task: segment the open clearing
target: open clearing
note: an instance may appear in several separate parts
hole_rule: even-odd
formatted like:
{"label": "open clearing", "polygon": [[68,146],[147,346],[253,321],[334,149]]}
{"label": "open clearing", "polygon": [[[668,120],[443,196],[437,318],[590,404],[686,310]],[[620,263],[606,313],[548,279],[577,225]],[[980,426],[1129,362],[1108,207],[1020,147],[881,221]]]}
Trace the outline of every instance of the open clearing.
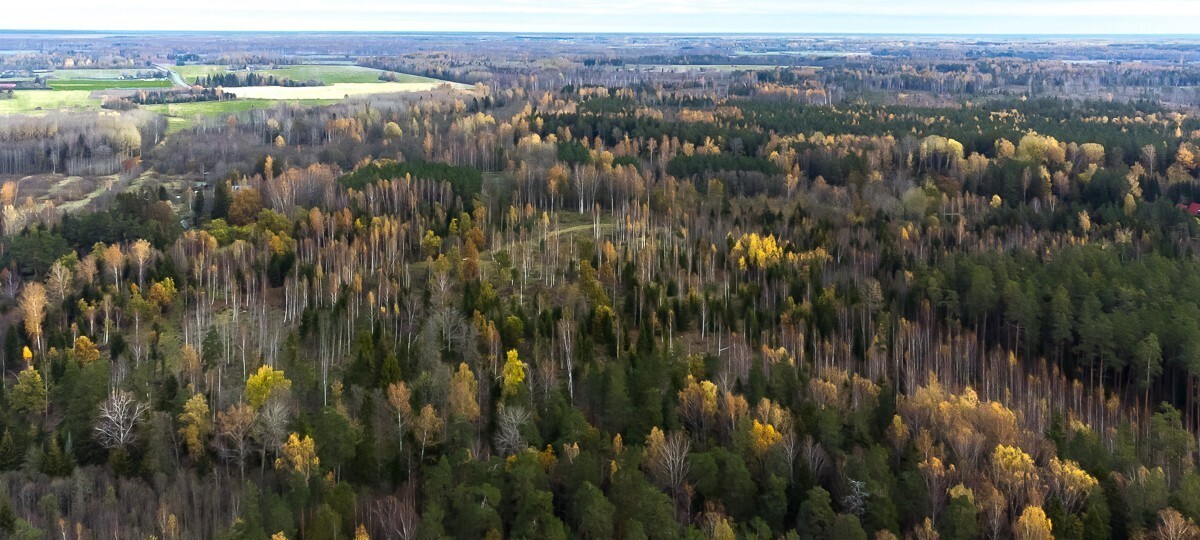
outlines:
{"label": "open clearing", "polygon": [[[352,65],[336,64],[282,66],[277,69],[255,71],[261,74],[269,74],[300,80],[322,80],[327,86],[299,87],[264,86],[229,88],[239,98],[235,100],[146,106],[142,108],[168,116],[169,133],[191,128],[198,117],[225,116],[250,110],[271,107],[281,102],[291,102],[306,105],[322,105],[334,103],[348,96],[429,91],[445,85],[462,90],[471,86],[412,75],[396,74],[399,82],[388,82],[377,80],[381,70]],[[0,114],[37,114],[61,110],[98,110],[102,100],[92,95],[93,91],[113,89],[168,88],[173,85],[169,79],[120,79],[136,75],[137,69],[62,69],[54,72],[49,84],[53,90],[17,90],[13,99],[0,98]],[[191,65],[172,68],[187,82],[202,74],[227,72],[229,67],[220,65]]]}
{"label": "open clearing", "polygon": [[374,94],[426,91],[435,89],[443,85],[449,85],[458,89],[466,89],[471,87],[462,84],[428,80],[430,82],[410,82],[342,83],[312,87],[282,87],[274,86],[242,87],[229,90],[240,98],[286,100],[342,99],[347,96]]}
{"label": "open clearing", "polygon": [[62,79],[51,79],[48,84],[54,91],[67,90],[87,90],[128,89],[151,88],[170,88],[172,85],[171,81],[164,79]]}
{"label": "open clearing", "polygon": [[[300,81],[318,80],[328,84],[351,83],[384,83],[378,79],[383,70],[352,65],[327,64],[311,64],[307,65],[282,66],[272,69],[256,69],[252,71],[259,75],[268,75]],[[193,83],[197,77],[213,74],[224,74],[230,71],[226,65],[186,65],[171,68],[187,83]],[[421,83],[433,81],[433,79],[412,75],[394,73],[399,83]],[[245,69],[238,73],[248,73]]]}
{"label": "open clearing", "polygon": [[[169,134],[188,129],[195,125],[197,117],[221,117],[251,110],[273,107],[283,101],[268,99],[239,99],[235,100],[151,105],[142,108],[167,116]],[[314,106],[335,103],[337,99],[328,100],[296,100],[295,103]]]}
{"label": "open clearing", "polygon": [[92,110],[99,109],[101,102],[100,98],[91,98],[91,91],[85,90],[17,90],[12,99],[0,98],[0,114],[23,114],[61,110]]}
{"label": "open clearing", "polygon": [[136,78],[138,74],[157,70],[153,67],[142,67],[140,68],[104,69],[88,69],[84,68],[66,69],[57,69],[49,74],[56,79],[111,79]]}

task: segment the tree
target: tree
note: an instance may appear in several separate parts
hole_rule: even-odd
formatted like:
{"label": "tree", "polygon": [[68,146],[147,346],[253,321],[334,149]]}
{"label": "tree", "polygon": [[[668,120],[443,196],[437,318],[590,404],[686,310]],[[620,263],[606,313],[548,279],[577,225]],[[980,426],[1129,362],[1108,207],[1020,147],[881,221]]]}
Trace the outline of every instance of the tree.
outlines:
{"label": "tree", "polygon": [[210,410],[206,399],[203,394],[197,393],[185,403],[183,412],[179,417],[180,424],[179,435],[183,439],[189,454],[194,459],[200,458],[204,453],[205,443],[212,429],[210,418]]}
{"label": "tree", "polygon": [[22,314],[26,333],[34,342],[39,352],[44,352],[42,341],[42,325],[45,314],[47,302],[46,290],[41,283],[35,281],[27,284],[23,289],[19,298],[19,304]]}
{"label": "tree", "polygon": [[715,421],[718,406],[716,385],[709,381],[705,380],[698,382],[689,375],[686,385],[678,394],[679,401],[678,413],[691,435],[701,442],[707,435],[708,429]]}
{"label": "tree", "polygon": [[227,218],[233,197],[232,189],[228,181],[221,181],[216,184],[213,204],[211,210],[211,218],[214,220]]}
{"label": "tree", "polygon": [[771,423],[760,423],[756,418],[752,424],[750,434],[751,447],[756,457],[760,459],[764,457],[766,453],[782,440],[782,436]]}
{"label": "tree", "polygon": [[411,486],[403,490],[401,498],[391,495],[376,501],[374,511],[383,530],[386,538],[396,538],[400,540],[411,540],[416,537],[417,529],[421,520],[413,501],[414,495]]}
{"label": "tree", "polygon": [[13,388],[9,403],[16,412],[31,416],[43,414],[48,406],[48,392],[42,378],[41,374],[30,365],[18,374],[17,382]]}
{"label": "tree", "polygon": [[[1032,458],[1018,447],[1001,444],[997,446],[993,453],[992,460],[992,468],[994,480],[1008,498],[1011,505],[1016,508],[1025,498],[1029,489],[1035,486],[1039,480]],[[1040,508],[1036,511],[1041,512]]]}
{"label": "tree", "polygon": [[527,448],[528,444],[524,435],[521,430],[523,425],[531,419],[531,415],[527,409],[519,405],[511,405],[499,404],[495,440],[497,450],[503,455],[512,455]]}
{"label": "tree", "polygon": [[132,259],[137,267],[138,277],[138,287],[141,288],[144,286],[144,281],[145,267],[150,260],[152,255],[152,249],[150,243],[144,239],[139,239],[130,246],[130,255]]}
{"label": "tree", "polygon": [[246,404],[234,404],[224,411],[218,412],[215,429],[216,437],[216,446],[219,454],[226,459],[237,463],[241,477],[245,477],[244,468],[246,460],[251,452],[251,434],[255,422],[256,414],[253,408]]}
{"label": "tree", "polygon": [[116,449],[124,450],[133,442],[135,435],[134,431],[137,425],[149,409],[149,405],[137,402],[130,393],[123,390],[110,391],[109,398],[102,403],[95,428],[95,435],[99,443],[104,447],[111,450]]}
{"label": "tree", "polygon": [[282,447],[281,452],[283,457],[276,460],[276,468],[292,470],[302,476],[307,483],[313,473],[319,469],[320,461],[315,448],[315,441],[309,436],[300,437],[295,433],[291,433]]}
{"label": "tree", "polygon": [[836,516],[832,510],[830,494],[819,486],[813,488],[808,492],[804,502],[800,504],[797,527],[803,539],[817,539],[832,538],[833,526]]}
{"label": "tree", "polygon": [[266,454],[268,449],[276,451],[282,446],[288,434],[287,428],[291,415],[290,405],[282,399],[269,399],[258,410],[254,427],[251,434],[260,451],[261,461],[264,470],[267,463]]}
{"label": "tree", "polygon": [[256,189],[244,187],[235,192],[228,210],[228,220],[231,225],[242,226],[252,224],[259,213],[263,208],[263,202],[261,193]]}
{"label": "tree", "polygon": [[355,455],[355,451],[359,441],[359,437],[354,425],[339,408],[326,407],[316,419],[313,425],[313,436],[317,446],[322,463],[327,467],[335,470],[335,476],[342,466],[349,462]]}
{"label": "tree", "polygon": [[1147,337],[1140,341],[1135,348],[1132,366],[1138,375],[1138,385],[1144,392],[1145,403],[1149,407],[1149,393],[1151,385],[1162,373],[1162,349],[1156,334],[1150,333]]}
{"label": "tree", "polygon": [[285,377],[284,371],[263,364],[254,374],[247,378],[245,389],[246,398],[251,407],[258,409],[274,395],[279,392],[284,392],[291,388],[291,381]]}
{"label": "tree", "polygon": [[579,533],[581,538],[590,539],[605,539],[613,537],[613,522],[615,507],[604,495],[602,491],[590,482],[585,481],[576,492],[572,508],[576,529]]}
{"label": "tree", "polygon": [[411,393],[405,383],[401,382],[395,382],[389,385],[387,391],[388,404],[396,416],[400,448],[403,451],[403,440],[406,433],[406,427],[409,423],[412,417]]}
{"label": "tree", "polygon": [[652,476],[660,486],[669,490],[673,496],[678,497],[689,472],[689,454],[691,447],[691,441],[686,435],[677,431],[667,436],[655,426],[647,437],[643,453],[643,460]]}
{"label": "tree", "polygon": [[503,368],[503,374],[502,395],[507,398],[517,395],[521,390],[526,377],[526,364],[518,358],[518,352],[514,349],[510,349],[507,354],[507,359]]}
{"label": "tree", "polygon": [[457,421],[471,423],[475,422],[480,414],[480,408],[476,398],[478,391],[478,384],[473,373],[465,363],[460,363],[457,371],[451,376],[449,401],[450,413],[451,418]]}
{"label": "tree", "polygon": [[427,447],[435,445],[440,442],[443,423],[436,410],[432,405],[426,404],[422,409],[414,424],[413,428],[414,436],[420,444],[420,461],[424,461],[425,452]]}
{"label": "tree", "polygon": [[74,346],[72,350],[72,355],[79,364],[85,366],[99,359],[100,352],[97,346],[85,335],[80,335],[75,339]]}
{"label": "tree", "polygon": [[1013,536],[1015,540],[1053,540],[1052,529],[1052,524],[1040,506],[1027,506],[1023,511],[1013,526]]}
{"label": "tree", "polygon": [[1077,512],[1089,493],[1098,486],[1098,481],[1081,468],[1076,462],[1069,460],[1060,460],[1056,457],[1052,457],[1047,469],[1046,481],[1051,490],[1059,499],[1068,512]]}
{"label": "tree", "polygon": [[114,243],[110,245],[102,251],[102,257],[112,279],[114,287],[118,287],[124,264],[125,257],[119,245]]}
{"label": "tree", "polygon": [[48,271],[47,280],[47,286],[55,299],[60,304],[64,301],[71,287],[72,275],[71,269],[61,259],[55,261]]}
{"label": "tree", "polygon": [[18,447],[9,428],[5,428],[2,438],[0,438],[0,471],[10,471],[15,470],[20,467],[24,459],[24,455]]}
{"label": "tree", "polygon": [[950,490],[950,501],[941,519],[940,528],[941,536],[946,540],[966,540],[975,538],[979,535],[977,519],[978,510],[975,504],[973,491],[962,484],[958,484]]}
{"label": "tree", "polygon": [[1160,522],[1158,528],[1155,530],[1154,537],[1160,540],[1195,540],[1200,537],[1200,529],[1193,520],[1182,516],[1179,512],[1172,508],[1168,508],[1160,511],[1158,515]]}

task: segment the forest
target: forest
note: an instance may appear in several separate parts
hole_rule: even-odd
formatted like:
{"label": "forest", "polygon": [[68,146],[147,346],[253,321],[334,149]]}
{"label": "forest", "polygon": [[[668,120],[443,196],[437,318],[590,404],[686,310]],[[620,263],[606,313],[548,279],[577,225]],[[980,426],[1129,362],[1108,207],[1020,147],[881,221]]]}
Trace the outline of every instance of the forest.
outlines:
{"label": "forest", "polygon": [[[130,109],[0,117],[0,375],[0,537],[13,538],[433,539],[438,538],[1139,539],[1200,538],[1200,262],[1200,124],[1191,108],[1162,98],[1192,91],[1198,68],[1169,63],[1069,65],[1042,57],[846,58],[812,71],[751,63],[720,71],[634,72],[631,65],[675,60],[573,44],[532,46],[538,61],[514,60],[511,38],[488,55],[458,52],[364,55],[361,65],[479,83],[469,89],[351,97],[331,103],[278,103],[175,123],[131,100]],[[1046,89],[1109,76],[1131,85],[1172,87],[1163,94],[1063,96]],[[79,203],[59,204],[53,197],[77,177],[109,179]],[[64,52],[20,64],[63,62]]]}

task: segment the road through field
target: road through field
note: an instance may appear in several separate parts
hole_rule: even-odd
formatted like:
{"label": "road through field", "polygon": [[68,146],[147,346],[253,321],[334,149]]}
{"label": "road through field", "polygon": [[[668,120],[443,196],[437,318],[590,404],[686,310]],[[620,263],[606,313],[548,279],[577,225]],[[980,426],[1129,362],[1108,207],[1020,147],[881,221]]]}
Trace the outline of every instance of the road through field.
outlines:
{"label": "road through field", "polygon": [[185,83],[181,76],[173,70],[167,67],[160,64],[155,64],[155,67],[160,70],[167,72],[175,86],[181,87],[185,87],[190,86]]}

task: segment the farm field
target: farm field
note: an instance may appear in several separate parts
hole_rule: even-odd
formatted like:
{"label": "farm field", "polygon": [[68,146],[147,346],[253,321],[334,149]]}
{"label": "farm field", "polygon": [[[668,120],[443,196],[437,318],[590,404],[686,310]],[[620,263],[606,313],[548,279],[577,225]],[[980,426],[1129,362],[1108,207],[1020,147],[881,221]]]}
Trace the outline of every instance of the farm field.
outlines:
{"label": "farm field", "polygon": [[153,67],[142,67],[140,68],[106,69],[57,69],[50,73],[55,79],[119,79],[123,78],[136,77],[139,72],[155,71]]}
{"label": "farm field", "polygon": [[91,90],[19,90],[15,92],[13,98],[0,98],[0,114],[25,114],[43,112],[48,112],[54,110],[77,110],[100,109],[101,99],[91,97]]}
{"label": "farm field", "polygon": [[170,80],[164,79],[67,79],[63,80],[51,79],[48,84],[54,91],[69,90],[85,90],[90,91],[97,90],[120,89],[159,88],[169,88],[173,85]]}
{"label": "farm field", "polygon": [[[312,64],[308,65],[283,66],[274,69],[254,70],[254,73],[261,75],[272,75],[276,77],[285,77],[298,81],[319,80],[328,84],[351,83],[381,83],[378,77],[383,70],[351,65],[325,64]],[[211,74],[222,74],[230,72],[227,65],[185,65],[172,68],[185,82],[192,83],[196,78]],[[397,82],[406,83],[429,82],[428,78],[397,73]]]}
{"label": "farm field", "polygon": [[[191,128],[195,123],[196,117],[213,116],[222,116],[239,113],[251,110],[271,107],[281,102],[273,99],[239,99],[235,100],[152,105],[143,108],[166,116],[168,121],[168,134]],[[305,100],[300,103],[307,105],[322,105],[336,102],[337,98],[328,100]]]}
{"label": "farm field", "polygon": [[233,90],[239,98],[252,99],[297,100],[336,100],[349,96],[405,92],[411,92],[432,90],[444,84],[448,84],[459,89],[469,88],[469,86],[430,79],[423,79],[427,82],[386,82],[364,83],[337,83],[326,86],[308,87],[283,87],[273,86],[241,87]]}

